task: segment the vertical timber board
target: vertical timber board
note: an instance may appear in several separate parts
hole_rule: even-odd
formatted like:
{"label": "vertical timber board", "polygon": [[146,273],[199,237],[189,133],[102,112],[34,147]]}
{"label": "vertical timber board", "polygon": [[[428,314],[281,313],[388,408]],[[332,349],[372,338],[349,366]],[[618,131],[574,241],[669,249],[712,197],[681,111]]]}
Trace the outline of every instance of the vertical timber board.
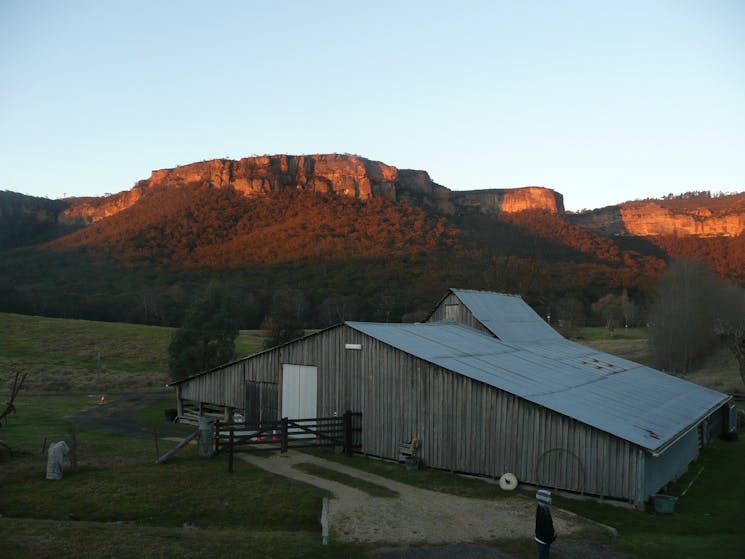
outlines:
{"label": "vertical timber board", "polygon": [[259,383],[255,381],[246,381],[245,391],[246,390],[244,413],[244,418],[246,423],[252,425],[257,425],[261,418],[261,413],[260,409],[261,399]]}
{"label": "vertical timber board", "polygon": [[480,457],[477,453],[478,441],[481,432],[480,425],[476,418],[480,417],[480,407],[477,399],[474,394],[476,385],[472,382],[466,382],[465,387],[467,393],[466,414],[466,421],[464,427],[464,437],[468,446],[466,464],[473,468],[483,471],[483,467]]}
{"label": "vertical timber board", "polygon": [[506,406],[507,398],[503,391],[495,391],[497,395],[495,405],[496,409],[495,420],[497,432],[495,440],[495,450],[494,450],[496,465],[496,475],[501,475],[507,472],[506,431]]}
{"label": "vertical timber board", "polygon": [[275,421],[279,419],[278,388],[278,383],[262,382],[261,383],[261,392],[262,396],[261,400],[262,412],[262,421]]}

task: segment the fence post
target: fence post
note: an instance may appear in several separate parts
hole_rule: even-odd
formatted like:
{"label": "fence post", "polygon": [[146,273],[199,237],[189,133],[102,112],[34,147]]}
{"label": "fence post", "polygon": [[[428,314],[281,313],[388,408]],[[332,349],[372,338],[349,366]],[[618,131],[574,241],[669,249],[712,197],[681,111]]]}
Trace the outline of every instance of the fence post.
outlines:
{"label": "fence post", "polygon": [[219,419],[218,418],[215,422],[215,433],[214,437],[215,443],[215,453],[217,456],[220,452],[220,423],[221,423]]}
{"label": "fence post", "polygon": [[344,443],[343,446],[344,454],[348,456],[352,456],[353,441],[352,420],[352,414],[349,410],[344,413],[343,418]]}
{"label": "fence post", "polygon": [[229,459],[228,466],[229,472],[233,473],[234,449],[234,431],[232,427],[231,427],[229,435]]}
{"label": "fence post", "polygon": [[78,472],[78,465],[77,446],[76,427],[72,426],[70,434],[70,442],[71,440],[70,448],[70,463],[72,472]]}
{"label": "fence post", "polygon": [[199,418],[199,425],[200,435],[197,446],[199,455],[203,457],[211,457],[215,455],[215,446],[216,448],[214,420],[203,416]]}
{"label": "fence post", "polygon": [[281,453],[286,453],[288,449],[288,418],[284,417],[281,420]]}

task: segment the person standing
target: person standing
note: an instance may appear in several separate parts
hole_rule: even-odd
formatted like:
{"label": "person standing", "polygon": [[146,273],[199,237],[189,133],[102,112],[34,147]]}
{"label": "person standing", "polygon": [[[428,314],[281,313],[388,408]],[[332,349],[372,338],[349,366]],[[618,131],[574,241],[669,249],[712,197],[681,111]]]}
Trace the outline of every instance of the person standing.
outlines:
{"label": "person standing", "polygon": [[536,494],[537,505],[536,512],[535,540],[537,543],[539,559],[549,559],[551,543],[556,539],[554,527],[549,506],[551,503],[551,492],[544,489],[539,489]]}

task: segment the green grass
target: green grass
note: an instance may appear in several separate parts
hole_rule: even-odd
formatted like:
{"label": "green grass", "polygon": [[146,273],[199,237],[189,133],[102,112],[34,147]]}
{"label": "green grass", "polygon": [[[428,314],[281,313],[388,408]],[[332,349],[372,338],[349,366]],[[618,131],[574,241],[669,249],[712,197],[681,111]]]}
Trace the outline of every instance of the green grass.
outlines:
{"label": "green grass", "polygon": [[[173,329],[164,327],[50,318],[4,313],[0,313],[0,393],[10,390],[16,371],[29,373],[23,388],[27,391],[104,391],[161,387],[168,382],[168,346]],[[264,338],[263,331],[245,330],[240,332],[236,342],[236,355],[241,358],[261,350]]]}
{"label": "green grass", "polygon": [[398,493],[383,486],[366,481],[313,463],[300,463],[292,466],[306,473],[340,483],[359,490],[371,496],[378,497],[397,497]]}
{"label": "green grass", "polygon": [[576,335],[583,340],[591,341],[608,340],[647,340],[647,332],[645,328],[615,328],[611,333],[606,327],[580,327],[576,329]]}
{"label": "green grass", "polygon": [[348,457],[325,450],[306,450],[307,453],[332,461],[419,488],[472,498],[491,499],[522,498],[521,494],[501,490],[497,484],[487,483],[484,479],[464,476],[438,470],[425,468],[409,472],[404,465],[398,463],[359,456]]}
{"label": "green grass", "polygon": [[726,348],[722,348],[702,361],[698,368],[690,373],[681,376],[685,379],[725,393],[745,393],[745,385],[739,374],[739,370],[737,362],[734,356],[730,350]]}
{"label": "green grass", "polygon": [[80,558],[155,559],[198,559],[222,557],[239,557],[275,559],[312,559],[316,558],[339,559],[366,558],[363,546],[336,544],[323,546],[317,533],[298,531],[247,531],[243,529],[195,529],[153,527],[78,521],[53,521],[0,518],[0,537],[4,557],[32,557],[36,559],[76,559]]}
{"label": "green grass", "polygon": [[[687,558],[709,557],[726,558],[741,558],[745,556],[745,487],[745,441],[742,437],[736,442],[716,441],[702,452],[700,459],[692,465],[688,473],[665,489],[664,493],[678,497],[674,515],[656,514],[651,507],[645,511],[627,510],[588,501],[579,501],[558,497],[554,498],[554,504],[613,527],[620,533],[615,544],[631,551],[639,557],[653,559],[666,557]],[[684,496],[679,497],[694,478],[694,482]]]}
{"label": "green grass", "polygon": [[[17,455],[13,458],[0,454],[0,540],[9,556],[60,557],[142,557],[176,556],[213,556],[220,550],[264,557],[363,557],[362,547],[335,545],[321,548],[319,518],[325,490],[283,478],[246,464],[228,474],[226,457],[200,458],[194,450],[184,449],[163,465],[155,465],[154,441],[148,436],[125,436],[101,430],[77,430],[79,471],[71,472],[66,464],[62,481],[45,480],[46,456],[40,452],[43,440],[69,440],[70,421],[65,417],[97,404],[95,399],[84,397],[18,397],[18,412],[0,430],[0,439],[12,446]],[[160,401],[141,413],[145,417],[156,417],[163,407]],[[201,530],[183,530],[183,523],[195,523]],[[160,441],[161,452],[176,444]],[[173,539],[175,547],[161,548]]]}
{"label": "green grass", "polygon": [[144,426],[162,430],[161,433],[165,429],[182,431],[185,435],[195,430],[195,426],[177,423],[165,419],[165,409],[172,409],[176,407],[175,394],[168,394],[158,401],[149,406],[145,407],[134,412],[134,417],[136,421]]}
{"label": "green grass", "polygon": [[165,464],[138,464],[100,468],[84,467],[76,474],[69,472],[61,482],[51,482],[44,479],[43,470],[30,469],[26,475],[17,474],[4,482],[1,509],[3,516],[57,520],[75,520],[105,522],[123,522],[151,526],[180,527],[186,522],[194,522],[203,527],[211,526],[266,530],[274,529],[308,531],[317,530],[320,505],[324,492],[311,486],[287,480],[277,484],[271,473],[246,466],[228,475],[226,461],[222,459],[205,460],[185,451]]}
{"label": "green grass", "polygon": [[259,330],[241,330],[236,341],[236,355],[238,359],[243,358],[263,350],[263,345],[266,338],[266,332]]}

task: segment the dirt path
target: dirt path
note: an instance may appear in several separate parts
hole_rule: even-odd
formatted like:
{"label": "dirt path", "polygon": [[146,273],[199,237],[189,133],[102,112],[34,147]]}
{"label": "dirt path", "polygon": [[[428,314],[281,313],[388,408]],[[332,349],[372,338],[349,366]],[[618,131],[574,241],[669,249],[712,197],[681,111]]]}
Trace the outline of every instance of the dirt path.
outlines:
{"label": "dirt path", "polygon": [[[520,538],[531,537],[535,520],[535,505],[531,499],[518,496],[505,500],[485,500],[468,498],[421,489],[313,456],[291,451],[284,455],[276,454],[267,458],[247,455],[239,455],[245,460],[256,466],[278,474],[320,487],[331,492],[335,497],[329,501],[328,519],[332,538],[345,542],[423,544],[451,544],[455,542],[479,542],[502,538]],[[392,498],[376,497],[342,484],[305,473],[292,466],[301,463],[313,463],[389,488],[400,495]],[[553,516],[557,533],[567,536],[589,526],[585,520],[555,508]]]}
{"label": "dirt path", "polygon": [[[143,425],[135,419],[135,412],[153,403],[158,402],[171,391],[158,390],[146,392],[120,392],[109,395],[110,400],[103,404],[97,404],[89,409],[76,414],[69,418],[79,427],[93,429],[104,429],[130,435],[152,435],[152,428]],[[162,426],[158,428],[159,435],[173,435],[178,436],[183,435],[183,431]]]}

